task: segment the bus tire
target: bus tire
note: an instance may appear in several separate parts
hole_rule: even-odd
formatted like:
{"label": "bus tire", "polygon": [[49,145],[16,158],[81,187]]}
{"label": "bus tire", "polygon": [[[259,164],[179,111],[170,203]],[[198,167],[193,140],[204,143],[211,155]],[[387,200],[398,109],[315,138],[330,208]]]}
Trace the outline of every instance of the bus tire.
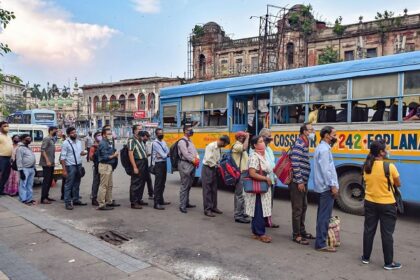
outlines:
{"label": "bus tire", "polygon": [[364,215],[364,190],[362,184],[362,180],[360,172],[354,171],[348,171],[339,175],[339,195],[337,201],[337,203],[341,210],[348,213],[358,215]]}

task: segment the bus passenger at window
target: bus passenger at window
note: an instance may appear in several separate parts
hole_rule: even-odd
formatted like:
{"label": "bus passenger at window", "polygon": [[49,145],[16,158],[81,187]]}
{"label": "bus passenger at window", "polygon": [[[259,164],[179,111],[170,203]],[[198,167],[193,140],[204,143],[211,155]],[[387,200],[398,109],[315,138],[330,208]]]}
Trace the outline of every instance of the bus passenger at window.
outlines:
{"label": "bus passenger at window", "polygon": [[313,105],[313,109],[309,114],[308,119],[308,123],[314,124],[312,123],[317,123],[318,117],[319,108],[323,105],[321,104],[315,104]]}
{"label": "bus passenger at window", "polygon": [[409,111],[408,115],[402,120],[407,121],[420,120],[420,107],[417,103],[413,102],[409,104]]}
{"label": "bus passenger at window", "polygon": [[347,107],[347,103],[343,103],[342,102],[341,107],[344,110],[342,110],[338,113],[337,114],[336,121],[339,122],[347,122],[347,114],[348,112]]}
{"label": "bus passenger at window", "polygon": [[377,110],[376,111],[373,116],[370,122],[383,121],[383,118],[386,107],[386,105],[385,101],[381,100],[378,100],[374,106],[372,108],[373,110]]}

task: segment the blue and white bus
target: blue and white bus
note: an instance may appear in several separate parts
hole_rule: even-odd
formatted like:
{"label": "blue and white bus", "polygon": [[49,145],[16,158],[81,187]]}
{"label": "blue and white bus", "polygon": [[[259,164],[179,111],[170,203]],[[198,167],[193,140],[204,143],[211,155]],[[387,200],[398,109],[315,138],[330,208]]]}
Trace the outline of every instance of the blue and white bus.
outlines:
{"label": "blue and white bus", "polygon": [[7,121],[10,123],[23,124],[32,124],[52,126],[57,126],[57,117],[55,111],[46,109],[31,109],[33,110],[18,111],[12,114],[7,117]]}
{"label": "blue and white bus", "polygon": [[[338,203],[343,210],[351,213],[363,214],[364,189],[362,184],[361,167],[369,151],[369,144],[376,139],[384,139],[389,146],[392,156],[391,161],[396,164],[401,178],[403,199],[408,202],[420,203],[420,185],[417,177],[420,173],[420,51],[401,54],[275,72],[209,81],[161,89],[160,101],[161,123],[165,130],[165,139],[170,145],[182,136],[182,123],[193,123],[195,132],[192,140],[198,149],[202,160],[206,144],[216,140],[221,134],[229,134],[233,143],[236,131],[246,130],[255,135],[264,127],[271,127],[274,140],[270,146],[278,157],[282,150],[288,149],[298,137],[299,129],[303,122],[311,122],[318,133],[316,140],[311,143],[310,152],[313,153],[316,145],[320,141],[319,132],[324,125],[332,125],[337,129],[338,142],[333,149],[334,158],[339,178],[340,192]],[[308,188],[313,190],[312,177]],[[200,176],[200,168],[195,175]],[[278,183],[277,187],[285,187]]]}

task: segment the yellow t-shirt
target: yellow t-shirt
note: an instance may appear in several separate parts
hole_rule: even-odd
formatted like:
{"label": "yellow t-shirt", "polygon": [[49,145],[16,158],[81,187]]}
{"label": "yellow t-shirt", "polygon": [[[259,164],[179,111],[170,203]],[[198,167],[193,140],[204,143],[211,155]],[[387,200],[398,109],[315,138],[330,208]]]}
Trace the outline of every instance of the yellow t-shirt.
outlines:
{"label": "yellow t-shirt", "polygon": [[319,110],[317,109],[318,110],[313,110],[313,111],[309,113],[308,119],[308,123],[317,123],[318,114]]}
{"label": "yellow t-shirt", "polygon": [[1,134],[0,132],[0,156],[10,157],[12,156],[13,148],[13,143],[11,137],[7,136],[9,135]]}
{"label": "yellow t-shirt", "polygon": [[[388,189],[388,184],[383,167],[384,161],[375,161],[373,165],[371,174],[364,173],[364,179],[366,187],[365,192],[365,199],[368,201],[380,204],[392,204],[396,202],[394,197],[393,192]],[[394,178],[399,178],[399,174],[394,164],[390,163],[389,167],[390,173],[390,178],[392,185],[394,182]]]}

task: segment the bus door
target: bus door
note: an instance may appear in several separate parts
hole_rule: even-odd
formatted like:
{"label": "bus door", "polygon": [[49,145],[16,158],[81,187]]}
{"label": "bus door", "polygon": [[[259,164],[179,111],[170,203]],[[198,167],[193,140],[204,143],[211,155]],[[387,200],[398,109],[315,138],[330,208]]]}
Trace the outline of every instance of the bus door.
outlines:
{"label": "bus door", "polygon": [[232,97],[232,112],[230,117],[231,119],[229,124],[230,126],[230,131],[234,132],[241,131],[246,131],[248,127],[248,97],[240,96],[236,96]]}

